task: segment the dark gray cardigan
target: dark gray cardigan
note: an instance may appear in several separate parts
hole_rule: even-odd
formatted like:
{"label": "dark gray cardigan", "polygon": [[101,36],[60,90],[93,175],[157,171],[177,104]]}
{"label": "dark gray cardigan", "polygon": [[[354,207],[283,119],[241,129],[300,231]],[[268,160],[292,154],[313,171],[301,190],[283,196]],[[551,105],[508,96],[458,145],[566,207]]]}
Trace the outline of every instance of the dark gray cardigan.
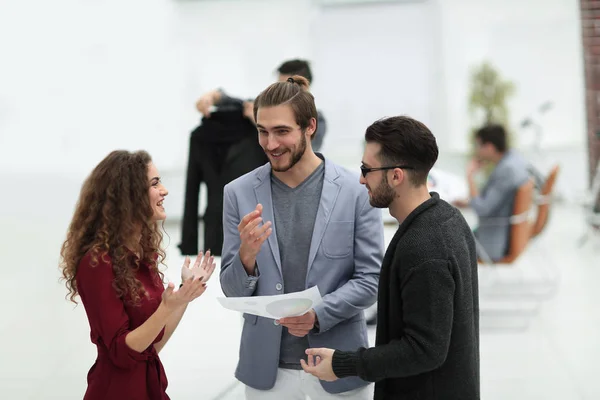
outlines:
{"label": "dark gray cardigan", "polygon": [[375,382],[375,399],[420,399],[468,400],[480,398],[479,321],[477,259],[473,236],[469,227],[459,211],[432,193],[432,197],[412,212],[400,226],[389,245],[384,258],[379,283],[376,347],[352,352],[335,351],[333,358],[333,371],[339,377],[358,376],[365,380]]}

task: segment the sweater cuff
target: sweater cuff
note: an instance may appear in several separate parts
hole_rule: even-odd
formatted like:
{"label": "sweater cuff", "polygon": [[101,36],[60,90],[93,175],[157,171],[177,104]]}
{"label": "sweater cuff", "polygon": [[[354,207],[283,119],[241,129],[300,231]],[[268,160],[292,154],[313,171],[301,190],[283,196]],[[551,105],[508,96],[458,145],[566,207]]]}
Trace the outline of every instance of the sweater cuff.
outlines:
{"label": "sweater cuff", "polygon": [[339,378],[343,378],[353,376],[358,376],[359,352],[347,352],[336,350],[333,355],[332,360],[332,368],[335,375]]}

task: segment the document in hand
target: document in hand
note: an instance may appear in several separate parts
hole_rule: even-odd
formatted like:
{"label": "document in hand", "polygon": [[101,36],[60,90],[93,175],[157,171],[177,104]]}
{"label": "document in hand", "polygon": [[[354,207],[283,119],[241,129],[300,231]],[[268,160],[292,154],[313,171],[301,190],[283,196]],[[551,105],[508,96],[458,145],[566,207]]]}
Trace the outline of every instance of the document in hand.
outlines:
{"label": "document in hand", "polygon": [[314,286],[309,289],[299,292],[279,295],[265,296],[235,297],[221,297],[217,298],[223,307],[232,310],[273,319],[298,316],[302,315],[322,302],[321,296],[317,286]]}

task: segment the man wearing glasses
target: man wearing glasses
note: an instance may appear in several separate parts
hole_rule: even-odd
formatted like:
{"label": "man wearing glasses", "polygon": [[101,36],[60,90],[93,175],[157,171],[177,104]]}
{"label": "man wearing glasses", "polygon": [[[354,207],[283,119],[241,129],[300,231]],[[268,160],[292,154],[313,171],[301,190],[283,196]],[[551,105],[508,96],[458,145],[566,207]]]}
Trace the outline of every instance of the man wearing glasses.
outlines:
{"label": "man wearing glasses", "polygon": [[428,173],[438,158],[438,149],[435,138],[425,125],[408,117],[392,117],[375,122],[366,131],[366,147],[364,151],[361,182],[368,190],[371,206],[382,208],[387,207],[400,225],[389,245],[381,268],[378,299],[378,322],[375,347],[351,351],[344,351],[321,348],[307,349],[308,361],[302,361],[303,370],[323,380],[332,381],[351,376],[358,376],[365,380],[375,382],[375,399],[419,399],[472,400],[480,398],[479,368],[479,317],[477,261],[475,243],[470,228],[458,210],[438,197],[438,193],[429,193],[426,185]]}

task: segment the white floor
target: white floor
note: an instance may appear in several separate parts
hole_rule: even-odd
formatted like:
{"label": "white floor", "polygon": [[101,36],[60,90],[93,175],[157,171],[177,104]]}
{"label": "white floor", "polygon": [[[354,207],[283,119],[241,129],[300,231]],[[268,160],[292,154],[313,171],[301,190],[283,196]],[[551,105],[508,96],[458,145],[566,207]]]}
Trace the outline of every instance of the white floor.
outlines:
{"label": "white floor", "polygon": [[[64,299],[65,290],[58,280],[58,254],[80,184],[55,176],[13,176],[2,178],[5,189],[0,210],[0,248],[2,256],[0,290],[0,397],[4,399],[27,400],[50,399],[81,399],[86,387],[86,374],[95,357],[95,351],[89,340],[89,330],[82,305],[75,307]],[[483,316],[481,338],[482,399],[600,399],[600,383],[594,366],[600,357],[600,289],[599,247],[592,242],[580,249],[575,244],[584,229],[582,213],[575,206],[557,205],[548,230],[539,243],[543,249],[532,247],[520,262],[520,267],[546,268],[555,264],[561,273],[559,292],[542,304],[539,313],[529,320],[529,327],[524,331],[497,329],[512,321]],[[162,356],[169,379],[169,394],[174,399],[242,399],[242,385],[236,385],[233,374],[236,363],[241,322],[239,315],[220,308],[215,298],[220,295],[218,280],[214,278],[207,293],[190,307],[180,326]],[[182,261],[175,247],[179,240],[178,225],[169,223],[169,276],[176,277]],[[482,300],[482,308],[498,304]],[[395,228],[388,228],[385,233],[389,240]],[[505,272],[514,273],[514,268],[507,268]]]}

